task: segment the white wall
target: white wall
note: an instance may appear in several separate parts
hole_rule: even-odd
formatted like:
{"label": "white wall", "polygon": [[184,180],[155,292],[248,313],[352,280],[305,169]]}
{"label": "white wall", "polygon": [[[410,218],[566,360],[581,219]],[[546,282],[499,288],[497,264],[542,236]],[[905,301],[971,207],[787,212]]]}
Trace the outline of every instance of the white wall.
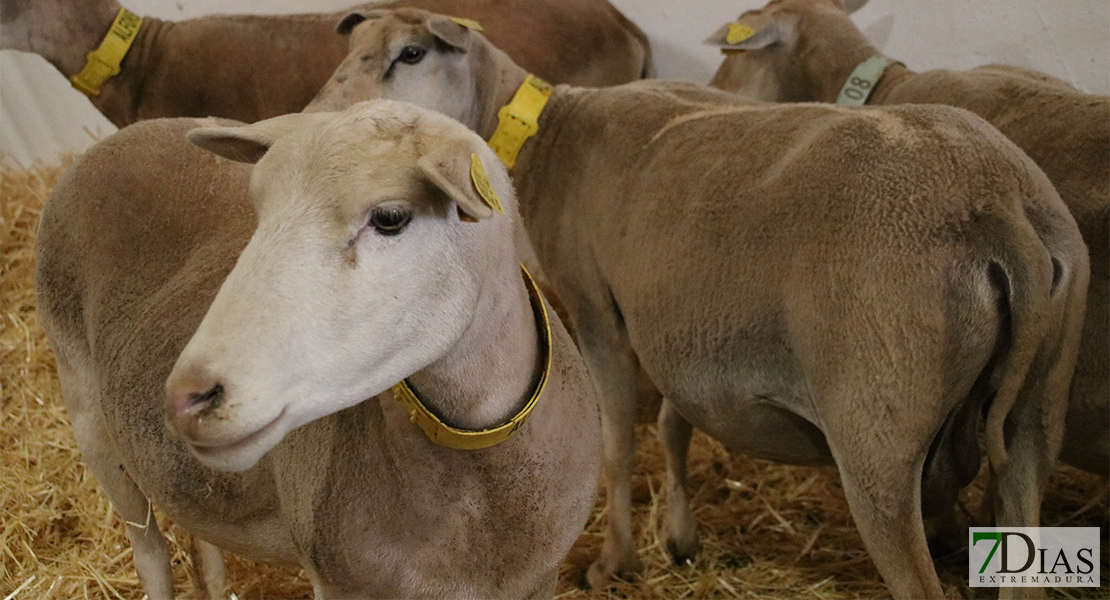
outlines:
{"label": "white wall", "polygon": [[[1101,0],[873,0],[853,17],[874,45],[917,71],[935,68],[965,68],[988,63],[1003,63],[1032,68],[1059,77],[1088,92],[1110,95],[1110,2]],[[59,73],[37,56],[0,51],[0,159],[27,164],[36,159],[49,159],[61,151],[80,150],[115,130]],[[658,77],[706,83],[721,60],[715,51],[700,44],[702,39],[743,11],[764,5],[765,0],[610,0],[648,34],[652,42]],[[124,0],[129,8],[141,14],[176,20],[214,13],[330,12],[354,4],[360,0]]]}

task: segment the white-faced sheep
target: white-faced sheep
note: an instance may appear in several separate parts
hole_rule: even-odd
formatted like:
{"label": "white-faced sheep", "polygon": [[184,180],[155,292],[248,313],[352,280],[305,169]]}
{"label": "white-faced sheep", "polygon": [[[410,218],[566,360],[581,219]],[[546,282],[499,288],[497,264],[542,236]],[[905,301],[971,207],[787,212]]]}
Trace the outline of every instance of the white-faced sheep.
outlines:
{"label": "white-faced sheep", "polygon": [[[600,424],[592,384],[572,342],[521,268],[513,245],[519,218],[507,172],[479,138],[448,118],[410,106],[381,100],[338,114],[290,115],[244,127],[219,127],[211,120],[151,120],[131,126],[95,145],[66,172],[44,209],[37,251],[37,292],[76,438],[91,469],[126,522],[140,579],[150,598],[174,595],[164,540],[149,516],[151,503],[204,542],[208,593],[221,593],[220,558],[213,545],[262,560],[301,564],[320,597],[550,597],[561,560],[581,531],[595,495],[600,459]],[[259,161],[255,168],[220,158],[185,141],[189,131],[194,142],[237,160]]]}

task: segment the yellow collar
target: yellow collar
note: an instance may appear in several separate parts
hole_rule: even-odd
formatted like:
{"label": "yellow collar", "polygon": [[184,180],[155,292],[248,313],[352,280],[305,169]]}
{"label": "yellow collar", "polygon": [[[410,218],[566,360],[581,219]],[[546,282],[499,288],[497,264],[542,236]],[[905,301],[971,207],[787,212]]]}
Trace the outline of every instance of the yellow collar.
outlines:
{"label": "yellow collar", "polygon": [[100,94],[102,87],[106,81],[120,72],[120,65],[134,41],[144,19],[125,9],[121,8],[108,33],[98,48],[87,55],[87,63],[83,70],[70,78],[72,86],[89,96],[96,96]]}
{"label": "yellow collar", "polygon": [[506,423],[489,429],[477,431],[459,429],[447,425],[425,407],[405,380],[392,387],[395,399],[401,402],[410,415],[410,420],[422,429],[429,439],[440,446],[462,450],[477,450],[491,447],[507,440],[519,429],[537,403],[545,388],[552,362],[552,348],[550,322],[542,295],[530,273],[521,265],[522,270],[539,328],[541,348],[544,363],[540,378],[531,397],[523,408]]}
{"label": "yellow collar", "polygon": [[538,131],[538,119],[553,90],[549,83],[533,75],[528,75],[510,102],[498,111],[499,123],[488,144],[509,170],[514,167],[516,158],[525,141]]}

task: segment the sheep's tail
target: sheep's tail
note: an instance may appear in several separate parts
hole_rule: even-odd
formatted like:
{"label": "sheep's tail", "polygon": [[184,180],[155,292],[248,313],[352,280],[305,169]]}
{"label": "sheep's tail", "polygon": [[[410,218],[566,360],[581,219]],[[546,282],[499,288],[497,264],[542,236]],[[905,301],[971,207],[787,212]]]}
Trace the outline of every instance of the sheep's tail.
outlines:
{"label": "sheep's tail", "polygon": [[998,242],[993,248],[989,271],[991,278],[1003,294],[1010,318],[1009,347],[1001,363],[1000,379],[995,396],[986,416],[986,450],[993,469],[1001,468],[1008,460],[1004,428],[1006,420],[1025,384],[1033,363],[1048,333],[1054,272],[1061,264],[1054,258],[1050,258],[1044,244],[1028,220],[1023,219],[1002,219],[1001,226],[990,237]]}

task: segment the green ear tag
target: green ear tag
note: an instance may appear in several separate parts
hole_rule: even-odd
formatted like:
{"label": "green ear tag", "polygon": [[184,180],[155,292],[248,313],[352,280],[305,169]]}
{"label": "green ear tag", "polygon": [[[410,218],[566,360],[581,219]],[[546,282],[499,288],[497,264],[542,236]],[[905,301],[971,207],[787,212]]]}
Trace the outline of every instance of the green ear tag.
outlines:
{"label": "green ear tag", "polygon": [[451,21],[452,21],[459,25],[471,30],[483,33],[484,29],[477,21],[470,19],[458,17],[449,17]]}
{"label": "green ear tag", "polygon": [[729,44],[736,44],[744,41],[754,36],[756,32],[751,28],[745,25],[738,23],[732,23],[726,37],[726,42]]}
{"label": "green ear tag", "polygon": [[486,204],[492,209],[502,214],[506,214],[503,206],[496,192],[493,188],[490,182],[479,157],[476,153],[472,153],[470,174],[475,189]]}

